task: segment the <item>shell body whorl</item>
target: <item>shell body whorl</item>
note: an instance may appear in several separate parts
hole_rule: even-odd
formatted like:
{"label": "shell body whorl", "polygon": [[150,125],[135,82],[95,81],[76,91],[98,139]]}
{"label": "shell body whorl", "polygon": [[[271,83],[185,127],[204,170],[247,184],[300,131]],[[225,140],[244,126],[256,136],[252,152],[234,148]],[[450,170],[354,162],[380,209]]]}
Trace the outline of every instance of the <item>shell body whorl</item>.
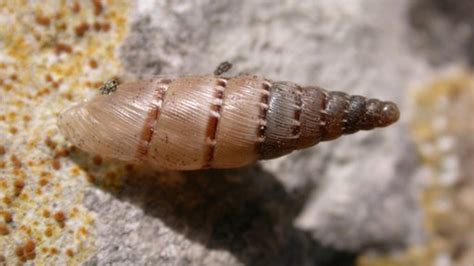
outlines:
{"label": "shell body whorl", "polygon": [[157,79],[121,84],[111,95],[99,95],[87,102],[83,102],[68,109],[61,114],[58,122],[60,130],[73,144],[86,151],[127,161],[143,162],[159,168],[178,170],[191,170],[207,168],[233,168],[243,166],[261,159],[269,159],[281,156],[295,150],[310,147],[322,141],[334,139],[344,134],[386,126],[398,120],[398,110],[395,104],[357,96],[350,96],[341,92],[331,92],[315,87],[303,87],[290,82],[275,82],[256,76],[239,76],[231,78],[208,76],[190,76],[170,79]]}

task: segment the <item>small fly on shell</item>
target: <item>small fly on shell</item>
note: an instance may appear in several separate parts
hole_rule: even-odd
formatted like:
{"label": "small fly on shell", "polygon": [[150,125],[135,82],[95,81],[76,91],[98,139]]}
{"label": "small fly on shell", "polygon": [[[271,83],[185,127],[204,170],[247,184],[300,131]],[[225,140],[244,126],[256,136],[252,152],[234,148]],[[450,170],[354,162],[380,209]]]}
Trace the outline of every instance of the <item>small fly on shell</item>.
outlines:
{"label": "small fly on shell", "polygon": [[390,125],[399,119],[399,111],[395,103],[358,96],[352,96],[342,92],[327,91],[316,86],[301,86],[291,82],[270,80],[256,75],[241,75],[233,77],[219,76],[230,68],[231,64],[226,62],[215,70],[215,76],[188,76],[168,78],[157,78],[119,84],[115,81],[109,81],[102,86],[99,94],[90,100],[79,103],[62,112],[59,117],[58,126],[63,135],[78,148],[91,153],[130,162],[147,164],[159,169],[182,170],[192,170],[212,168],[235,168],[251,164],[261,159],[270,159],[285,155],[295,150],[311,147],[322,141],[332,140],[343,135]]}
{"label": "small fly on shell", "polygon": [[99,89],[100,93],[106,95],[107,95],[117,90],[117,88],[119,84],[117,80],[113,79],[104,83]]}

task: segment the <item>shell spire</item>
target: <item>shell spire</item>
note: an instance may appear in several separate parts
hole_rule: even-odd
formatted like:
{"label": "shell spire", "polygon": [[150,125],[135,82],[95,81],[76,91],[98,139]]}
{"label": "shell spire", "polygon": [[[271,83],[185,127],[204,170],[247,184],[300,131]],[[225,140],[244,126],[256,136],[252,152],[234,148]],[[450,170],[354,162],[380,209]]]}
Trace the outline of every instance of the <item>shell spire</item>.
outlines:
{"label": "shell spire", "polygon": [[327,128],[323,132],[322,141],[335,139],[341,135],[350,134],[354,133],[360,130],[370,130],[376,128],[389,126],[399,120],[399,111],[397,106],[393,102],[385,101],[381,101],[377,99],[371,99],[361,96],[355,95],[351,96],[342,92],[325,92],[326,102],[326,106],[322,109],[323,117],[327,124]]}

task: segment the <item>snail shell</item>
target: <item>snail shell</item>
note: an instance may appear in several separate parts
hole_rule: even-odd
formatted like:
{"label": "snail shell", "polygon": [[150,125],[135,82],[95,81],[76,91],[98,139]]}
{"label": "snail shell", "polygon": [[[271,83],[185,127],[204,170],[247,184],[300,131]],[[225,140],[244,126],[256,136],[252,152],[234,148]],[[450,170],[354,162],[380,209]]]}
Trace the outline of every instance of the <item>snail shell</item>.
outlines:
{"label": "snail shell", "polygon": [[192,76],[169,79],[163,78],[121,84],[108,94],[98,95],[89,101],[82,102],[73,106],[61,113],[58,121],[59,129],[66,138],[79,148],[89,152],[126,161],[146,163],[159,168],[178,170],[189,170],[211,168],[234,168],[250,164],[260,159],[270,159],[287,154],[295,150],[310,147],[320,142],[334,139],[342,135],[389,125],[397,121],[399,117],[398,107],[393,102],[385,102],[360,96],[350,96],[342,92],[330,92],[317,87],[303,87],[290,82],[276,82],[257,76],[244,75],[231,78],[208,76]]}

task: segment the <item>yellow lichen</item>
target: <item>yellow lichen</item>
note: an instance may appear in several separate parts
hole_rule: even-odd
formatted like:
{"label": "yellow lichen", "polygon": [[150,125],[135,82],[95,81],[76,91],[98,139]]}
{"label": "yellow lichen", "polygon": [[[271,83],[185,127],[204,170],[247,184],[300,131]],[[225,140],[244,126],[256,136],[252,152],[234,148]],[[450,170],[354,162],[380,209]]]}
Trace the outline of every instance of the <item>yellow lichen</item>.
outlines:
{"label": "yellow lichen", "polygon": [[[117,48],[124,39],[127,29],[128,1],[78,1],[74,2],[49,0],[51,1],[0,1],[0,17],[9,24],[0,28],[0,97],[2,101],[0,108],[0,135],[7,137],[0,140],[0,212],[2,216],[0,222],[0,254],[2,261],[9,265],[28,261],[38,265],[79,264],[87,259],[94,251],[94,215],[83,207],[83,194],[91,184],[86,180],[87,173],[70,159],[70,151],[65,140],[57,131],[56,120],[58,113],[73,102],[95,93],[95,88],[89,85],[107,80],[122,70],[116,52]],[[74,27],[85,24],[101,26],[96,30],[83,26],[75,32]],[[105,172],[114,171],[105,165]]]}

